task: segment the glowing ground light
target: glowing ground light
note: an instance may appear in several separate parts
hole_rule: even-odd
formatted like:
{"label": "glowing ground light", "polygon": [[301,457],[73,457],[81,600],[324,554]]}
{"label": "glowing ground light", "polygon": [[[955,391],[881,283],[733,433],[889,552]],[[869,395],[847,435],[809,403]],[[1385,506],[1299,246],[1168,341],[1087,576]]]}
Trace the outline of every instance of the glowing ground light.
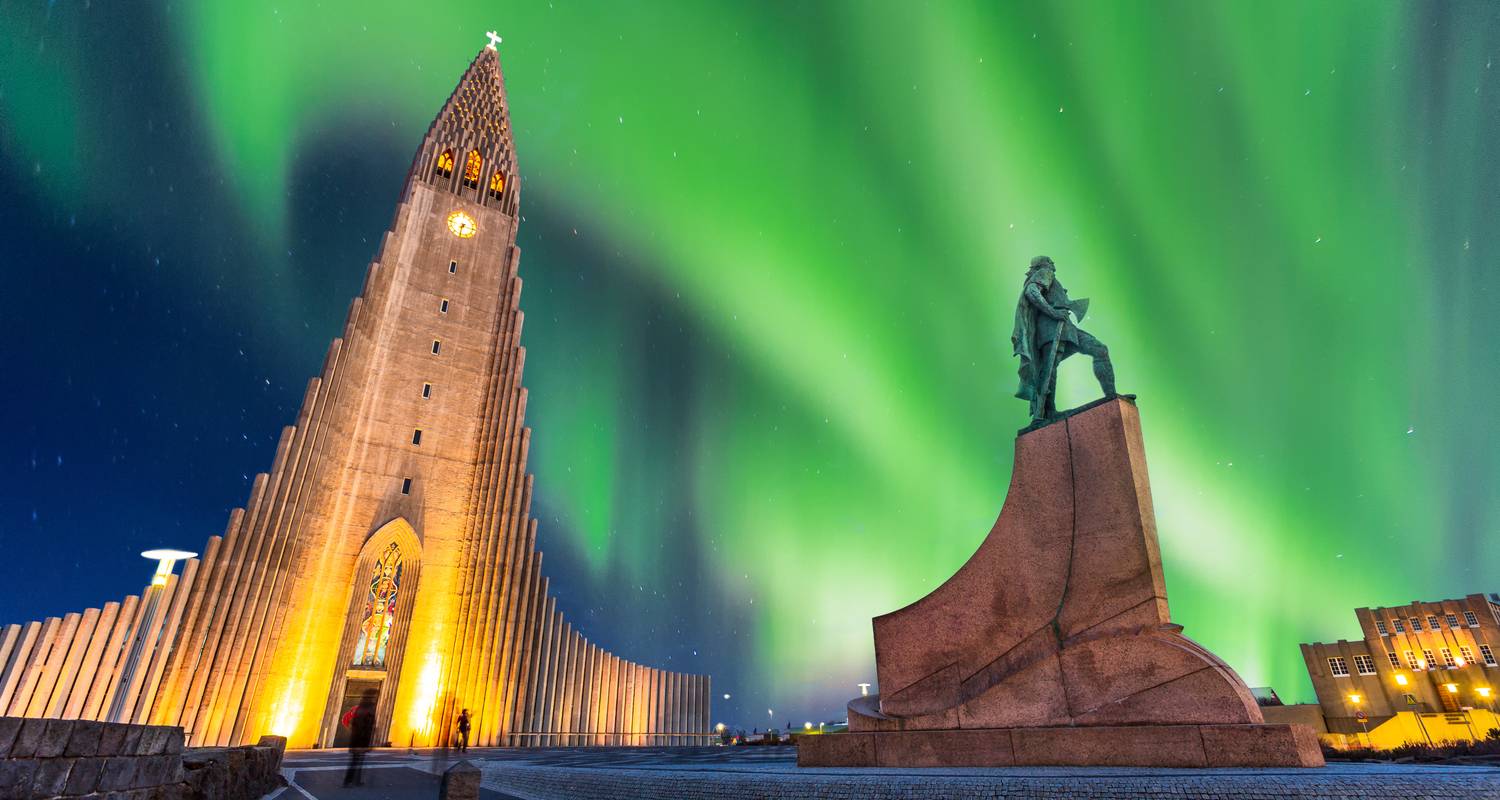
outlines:
{"label": "glowing ground light", "polygon": [[450,231],[460,238],[471,238],[477,231],[477,225],[474,219],[462,211],[454,211],[447,217],[447,224]]}

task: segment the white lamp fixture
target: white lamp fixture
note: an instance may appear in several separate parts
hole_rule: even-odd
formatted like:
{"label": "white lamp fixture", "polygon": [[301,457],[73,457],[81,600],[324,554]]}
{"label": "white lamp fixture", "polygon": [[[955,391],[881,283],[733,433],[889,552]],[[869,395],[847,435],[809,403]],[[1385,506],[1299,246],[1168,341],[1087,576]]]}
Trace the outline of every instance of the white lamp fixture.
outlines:
{"label": "white lamp fixture", "polygon": [[152,578],[151,585],[156,586],[165,585],[176,561],[197,557],[197,553],[166,548],[143,551],[141,556],[158,562],[157,568]]}

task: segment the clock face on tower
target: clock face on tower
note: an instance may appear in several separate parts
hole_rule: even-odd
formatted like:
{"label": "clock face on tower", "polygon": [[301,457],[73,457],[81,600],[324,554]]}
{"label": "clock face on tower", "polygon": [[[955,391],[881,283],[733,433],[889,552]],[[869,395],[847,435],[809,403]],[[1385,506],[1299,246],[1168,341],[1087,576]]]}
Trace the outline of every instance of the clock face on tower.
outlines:
{"label": "clock face on tower", "polygon": [[477,231],[477,225],[474,219],[462,211],[454,211],[447,218],[448,229],[456,236],[463,238],[471,238]]}

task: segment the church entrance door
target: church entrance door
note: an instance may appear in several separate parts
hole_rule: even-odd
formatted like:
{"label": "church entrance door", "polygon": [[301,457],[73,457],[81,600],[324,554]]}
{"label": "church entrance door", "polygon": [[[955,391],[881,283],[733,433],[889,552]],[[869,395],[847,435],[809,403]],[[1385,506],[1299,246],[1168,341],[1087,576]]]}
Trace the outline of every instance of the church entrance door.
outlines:
{"label": "church entrance door", "polygon": [[383,683],[383,679],[359,678],[351,676],[346,681],[343,699],[338,712],[339,716],[331,747],[348,747],[350,742],[350,728],[347,723],[353,710],[360,702],[365,692],[371,690],[377,692],[377,705],[379,693]]}

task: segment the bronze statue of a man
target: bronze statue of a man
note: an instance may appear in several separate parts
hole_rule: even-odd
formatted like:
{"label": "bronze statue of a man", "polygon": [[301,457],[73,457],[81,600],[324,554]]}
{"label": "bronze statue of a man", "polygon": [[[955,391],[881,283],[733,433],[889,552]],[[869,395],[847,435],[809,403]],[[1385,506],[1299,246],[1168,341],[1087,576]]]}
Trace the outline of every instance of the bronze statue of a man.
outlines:
{"label": "bronze statue of a man", "polygon": [[1030,401],[1032,421],[1037,422],[1056,418],[1055,396],[1057,367],[1065,359],[1077,352],[1092,357],[1094,373],[1106,398],[1116,397],[1115,378],[1107,347],[1098,339],[1077,327],[1070,315],[1081,321],[1087,312],[1088,299],[1070,300],[1065,289],[1057,279],[1055,265],[1048,256],[1038,256],[1032,260],[1016,310],[1012,339],[1015,355],[1020,358],[1020,382],[1016,397]]}

